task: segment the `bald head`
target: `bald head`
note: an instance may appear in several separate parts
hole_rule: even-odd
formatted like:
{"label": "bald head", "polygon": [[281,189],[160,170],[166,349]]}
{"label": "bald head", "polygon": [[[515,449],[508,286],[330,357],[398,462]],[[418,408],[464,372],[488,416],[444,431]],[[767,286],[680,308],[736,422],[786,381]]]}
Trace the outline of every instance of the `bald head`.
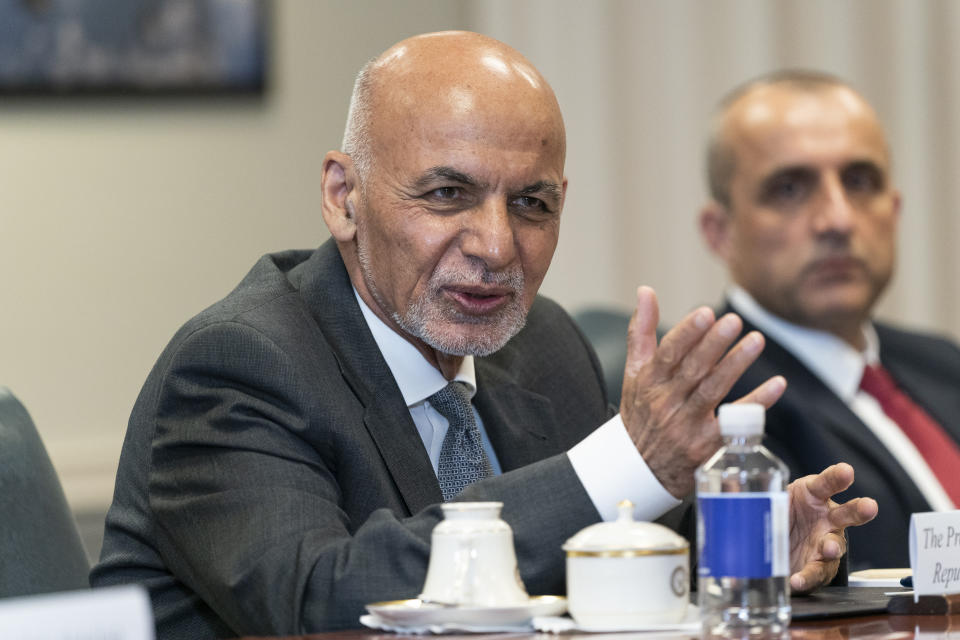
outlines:
{"label": "bald head", "polygon": [[752,115],[764,116],[756,112],[760,105],[768,103],[772,95],[783,101],[794,102],[803,95],[811,96],[831,92],[842,94],[847,103],[863,111],[876,121],[872,107],[853,89],[841,79],[829,74],[808,70],[779,70],[751,80],[733,89],[720,102],[713,116],[708,137],[706,160],[706,171],[710,196],[717,202],[726,207],[730,206],[730,182],[736,171],[737,161],[737,147],[740,142],[740,129]]}
{"label": "bald head", "polygon": [[474,120],[478,134],[493,121],[510,124],[526,131],[549,132],[543,146],[559,146],[561,157],[565,152],[565,135],[559,107],[551,88],[532,64],[517,51],[498,40],[473,32],[448,31],[420,35],[401,41],[364,66],[356,79],[341,150],[352,157],[359,178],[362,184],[377,160],[377,149],[413,134],[423,133],[421,128],[437,118],[457,118]]}

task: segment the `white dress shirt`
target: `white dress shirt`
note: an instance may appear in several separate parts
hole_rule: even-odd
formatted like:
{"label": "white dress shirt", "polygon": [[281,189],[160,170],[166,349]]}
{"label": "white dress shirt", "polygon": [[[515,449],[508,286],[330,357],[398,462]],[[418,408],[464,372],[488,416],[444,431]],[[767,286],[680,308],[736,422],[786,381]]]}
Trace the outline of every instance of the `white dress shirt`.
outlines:
{"label": "white dress shirt", "polygon": [[[619,501],[629,498],[636,506],[635,516],[642,520],[653,520],[680,503],[657,481],[632,442],[618,413],[567,452],[573,467],[591,500],[604,520],[615,520],[618,514],[616,506]],[[380,320],[354,290],[356,298],[368,326],[398,385],[429,456],[436,474],[443,441],[448,428],[448,421],[432,407],[427,399],[449,383],[442,374],[408,341]],[[473,397],[477,388],[473,356],[465,356],[454,378],[467,384]],[[474,407],[474,412],[486,451],[495,473],[501,473],[501,468],[486,432],[482,419]]]}
{"label": "white dress shirt", "polygon": [[859,388],[865,364],[878,364],[881,345],[874,327],[868,322],[862,327],[867,346],[861,353],[833,334],[792,324],[769,312],[758,304],[747,291],[738,286],[732,286],[726,295],[734,310],[779,344],[800,361],[846,404],[851,410],[873,433],[889,451],[935,510],[953,510],[954,505],[924,459],[906,434],[886,414],[875,398]]}

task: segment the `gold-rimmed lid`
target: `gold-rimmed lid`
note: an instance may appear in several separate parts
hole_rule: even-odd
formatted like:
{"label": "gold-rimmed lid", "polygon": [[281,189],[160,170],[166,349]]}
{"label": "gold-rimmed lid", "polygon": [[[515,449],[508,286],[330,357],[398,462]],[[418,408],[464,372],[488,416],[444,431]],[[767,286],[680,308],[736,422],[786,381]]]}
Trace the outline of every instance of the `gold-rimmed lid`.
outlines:
{"label": "gold-rimmed lid", "polygon": [[616,521],[595,524],[585,528],[566,541],[562,548],[567,552],[568,557],[636,557],[685,553],[689,550],[689,542],[668,528],[655,523],[634,521],[633,516],[633,504],[625,499],[618,504],[618,517]]}

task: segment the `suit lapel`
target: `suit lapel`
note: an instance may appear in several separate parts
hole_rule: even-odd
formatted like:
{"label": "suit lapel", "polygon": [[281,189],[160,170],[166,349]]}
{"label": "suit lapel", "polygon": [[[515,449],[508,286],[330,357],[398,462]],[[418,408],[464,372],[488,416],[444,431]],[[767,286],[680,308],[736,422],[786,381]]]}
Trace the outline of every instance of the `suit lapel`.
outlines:
{"label": "suit lapel", "polygon": [[477,358],[476,365],[478,390],[474,403],[483,420],[485,429],[504,472],[524,466],[561,451],[557,445],[551,445],[550,428],[555,422],[552,404],[546,397],[522,388],[508,372],[489,361]]}
{"label": "suit lapel", "polygon": [[364,422],[370,435],[375,441],[383,459],[411,515],[430,505],[440,503],[443,499],[436,476],[428,455],[407,408],[397,389],[374,397],[367,407]]}
{"label": "suit lapel", "polygon": [[[766,369],[764,373],[767,377],[779,374],[784,375],[788,382],[787,392],[779,402],[791,406],[796,412],[809,414],[809,422],[828,429],[848,443],[850,447],[873,459],[877,467],[888,470],[889,475],[897,477],[897,485],[901,487],[916,487],[898,462],[874,434],[846,404],[800,361],[778,343],[767,336],[762,358]],[[759,329],[744,318],[744,333]],[[726,311],[734,311],[729,306]]]}
{"label": "suit lapel", "polygon": [[[884,366],[904,391],[931,415],[956,442],[960,442],[960,421],[956,420],[956,416],[960,415],[960,391],[937,377],[937,372],[930,370],[922,354],[910,353],[908,357],[894,349],[885,349],[883,337],[881,337],[881,359]],[[878,325],[878,332],[883,336],[884,330]]]}
{"label": "suit lapel", "polygon": [[[865,425],[847,405],[795,356],[770,337],[764,334],[765,345],[761,358],[757,363],[763,365],[762,378],[753,380],[758,383],[773,375],[783,375],[787,380],[787,395],[779,401],[793,404],[795,399],[799,410],[810,414],[812,419],[828,425],[842,433],[843,437],[854,446],[876,448],[880,444]],[[743,334],[753,331],[764,332],[749,321],[741,316],[743,323]],[[728,304],[719,315],[737,311]],[[806,402],[809,398],[816,398],[816,401]]]}
{"label": "suit lapel", "polygon": [[342,374],[365,409],[364,424],[380,452],[382,459],[410,515],[428,506],[442,501],[442,495],[431,463],[397,385],[363,317],[355,298],[351,284],[333,240],[324,243],[292,278],[299,279],[299,290],[337,359]]}
{"label": "suit lapel", "polygon": [[[866,451],[886,451],[881,443],[849,407],[801,362],[777,343],[768,338],[764,351],[776,373],[784,374],[788,381],[788,396],[781,400],[797,405],[799,411],[809,412],[811,421],[826,425],[836,434],[849,443],[851,447]],[[877,462],[892,463],[898,467],[892,457],[886,456],[889,460]]]}

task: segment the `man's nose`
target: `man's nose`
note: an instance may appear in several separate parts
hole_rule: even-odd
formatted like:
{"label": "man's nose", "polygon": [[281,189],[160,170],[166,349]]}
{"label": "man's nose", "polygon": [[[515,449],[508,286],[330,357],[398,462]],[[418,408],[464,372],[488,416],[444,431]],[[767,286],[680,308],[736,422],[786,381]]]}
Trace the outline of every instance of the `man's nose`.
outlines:
{"label": "man's nose", "polygon": [[852,230],[854,224],[855,208],[845,188],[840,176],[836,174],[829,174],[824,178],[822,192],[814,212],[813,222],[815,231],[819,233],[849,234]]}
{"label": "man's nose", "polygon": [[513,220],[506,202],[496,197],[489,197],[479,206],[467,212],[465,227],[461,232],[461,251],[466,256],[482,260],[488,269],[494,271],[507,266],[513,262],[517,255],[516,239]]}

